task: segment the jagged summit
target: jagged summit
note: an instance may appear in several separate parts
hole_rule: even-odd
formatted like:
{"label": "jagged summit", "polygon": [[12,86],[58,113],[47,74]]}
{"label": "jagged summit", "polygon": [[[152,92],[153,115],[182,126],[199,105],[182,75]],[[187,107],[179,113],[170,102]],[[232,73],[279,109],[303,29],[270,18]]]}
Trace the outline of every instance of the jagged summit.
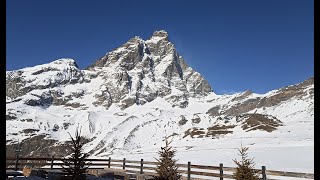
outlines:
{"label": "jagged summit", "polygon": [[[91,71],[100,72],[99,74],[103,75],[107,85],[108,84],[108,93],[104,93],[109,95],[108,99],[112,99],[112,102],[120,102],[124,108],[136,104],[144,104],[153,100],[157,97],[165,97],[173,106],[186,107],[188,104],[188,97],[204,96],[213,90],[208,83],[201,75],[186,64],[181,56],[177,52],[174,46],[168,39],[168,34],[165,30],[155,31],[148,41],[136,36],[113,51],[108,53],[97,61],[87,69]],[[115,79],[117,83],[113,82]],[[106,104],[111,105],[111,103]]]}
{"label": "jagged summit", "polygon": [[74,59],[70,58],[62,58],[55,60],[50,63],[59,64],[63,64],[66,63],[64,64],[75,65],[76,63],[76,61]]}
{"label": "jagged summit", "polygon": [[[175,53],[176,51],[173,44],[169,41],[167,32],[163,30],[159,30],[161,31],[155,31],[152,36],[148,39],[147,40],[143,40],[140,36],[136,36],[130,39],[125,43],[114,50],[110,52],[109,52],[104,56],[88,67],[85,69],[89,69],[93,67],[104,67],[108,66],[111,62],[115,62],[117,60],[121,60],[121,56],[127,54],[132,54],[135,52],[139,52],[140,56],[144,54],[148,55],[161,56],[165,55],[171,52]],[[129,56],[130,60],[132,60],[136,57],[134,57]],[[162,58],[158,58],[158,60],[162,60]],[[107,59],[109,59],[109,62],[107,62]]]}
{"label": "jagged summit", "polygon": [[[25,78],[20,79],[21,87],[25,88],[31,82],[32,86],[21,93],[19,88],[14,90],[14,95],[23,95],[34,89],[40,89],[58,87],[65,85],[77,83],[90,83],[95,82],[96,91],[94,91],[94,100],[90,103],[95,106],[103,106],[108,109],[112,104],[116,104],[122,108],[126,108],[135,104],[142,105],[159,97],[165,98],[172,106],[184,108],[188,106],[190,97],[198,97],[205,96],[213,90],[208,82],[197,72],[187,65],[174,46],[168,39],[168,34],[165,30],[155,31],[148,40],[144,40],[137,36],[131,39],[119,47],[108,53],[84,70],[80,70],[73,59],[60,59],[47,64],[34,67],[36,69],[23,70],[23,74],[30,74]],[[37,75],[42,74],[40,82],[34,75],[34,70]],[[9,79],[16,75],[7,73]]]}
{"label": "jagged summit", "polygon": [[140,36],[136,36],[132,38],[128,40],[129,41],[124,44],[125,45],[119,46],[121,47],[126,45],[127,44],[139,44],[144,42],[144,41]]}
{"label": "jagged summit", "polygon": [[155,31],[152,36],[147,40],[150,42],[159,42],[157,41],[162,40],[169,41],[168,36],[169,36],[167,32],[164,30],[158,30],[160,31]]}
{"label": "jagged summit", "polygon": [[166,37],[168,37],[168,32],[164,30],[157,30],[159,31],[155,31],[152,36]]}

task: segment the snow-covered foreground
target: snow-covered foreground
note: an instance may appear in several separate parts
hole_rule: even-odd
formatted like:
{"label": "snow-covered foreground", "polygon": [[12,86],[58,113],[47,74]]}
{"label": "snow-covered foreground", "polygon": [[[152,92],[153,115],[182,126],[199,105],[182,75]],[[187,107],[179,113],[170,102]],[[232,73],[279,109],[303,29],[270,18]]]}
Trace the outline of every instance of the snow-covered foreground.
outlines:
{"label": "snow-covered foreground", "polygon": [[[69,128],[51,132],[49,138],[65,141],[69,139],[68,132],[74,133],[77,126],[82,126],[82,135],[91,140],[85,147],[85,151],[92,153],[92,157],[108,158],[107,157],[135,160],[141,159],[154,161],[158,151],[164,144],[164,137],[176,134],[170,137],[174,140],[172,144],[177,150],[177,157],[180,163],[192,162],[192,164],[211,165],[218,165],[223,162],[224,166],[235,167],[232,159],[239,158],[237,150],[241,145],[249,147],[249,156],[255,158],[256,168],[261,168],[262,164],[270,170],[306,172],[314,172],[314,143],[313,116],[306,107],[314,101],[296,100],[285,102],[278,106],[254,110],[263,113],[268,113],[272,111],[274,116],[281,120],[284,125],[271,132],[257,130],[246,132],[239,126],[235,126],[232,133],[227,134],[216,137],[196,137],[185,136],[184,132],[190,128],[206,128],[221,122],[205,113],[212,104],[228,101],[237,95],[224,96],[218,95],[212,95],[202,99],[192,99],[188,107],[184,109],[171,107],[164,99],[159,98],[142,106],[135,105],[122,111],[113,105],[109,110],[100,109],[76,110],[67,110],[60,106],[52,106],[45,109],[38,107],[31,107],[23,104],[15,105],[18,110],[22,109],[26,112],[22,117],[36,119],[33,123],[11,121],[13,122],[7,124],[7,132],[17,132],[26,127],[40,129],[39,134],[48,132],[45,128],[52,127],[56,124],[61,127],[65,123],[70,123]],[[20,140],[27,138],[25,134],[13,135],[7,134],[7,139]],[[190,120],[183,125],[178,125],[182,114]],[[198,124],[190,122],[196,113],[201,120]],[[227,124],[238,124],[233,117]],[[209,103],[207,99],[215,99],[214,103]]]}
{"label": "snow-covered foreground", "polygon": [[[286,143],[284,139],[274,143],[281,143],[279,144],[273,144],[272,138],[250,139],[242,138],[242,145],[249,147],[249,157],[253,158],[256,164],[255,168],[259,169],[264,165],[268,170],[288,171],[312,173],[314,172],[314,148],[313,141],[307,141],[302,145],[295,145],[293,141],[287,141]],[[225,139],[226,140],[221,140],[209,142],[201,142],[195,146],[185,146],[181,144],[175,144],[174,147],[176,148],[177,152],[176,158],[178,159],[178,163],[185,164],[189,161],[193,164],[219,166],[219,163],[223,163],[227,167],[235,167],[235,163],[231,159],[241,159],[237,154],[238,152],[237,148],[241,146],[241,139],[235,139],[231,140]],[[124,158],[132,160],[138,160],[143,159],[147,161],[155,161],[154,157],[158,157],[157,152],[160,148],[146,149],[141,148],[132,152],[125,152],[121,151],[112,155],[112,158],[120,159]],[[230,141],[227,143],[223,143],[220,141]]]}

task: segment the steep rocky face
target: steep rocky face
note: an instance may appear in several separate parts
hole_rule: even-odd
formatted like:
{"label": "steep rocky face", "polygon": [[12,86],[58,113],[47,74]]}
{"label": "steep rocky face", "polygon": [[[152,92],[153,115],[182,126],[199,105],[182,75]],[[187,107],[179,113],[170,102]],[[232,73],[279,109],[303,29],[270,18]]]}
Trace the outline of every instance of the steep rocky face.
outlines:
{"label": "steep rocky face", "polygon": [[315,79],[312,77],[298,84],[285,87],[275,91],[269,95],[265,96],[258,97],[254,96],[250,97],[253,93],[251,91],[247,91],[240,94],[230,101],[235,102],[229,106],[224,105],[223,107],[218,106],[212,107],[206,112],[213,117],[220,116],[220,115],[235,116],[245,113],[258,108],[263,108],[276,106],[295,97],[299,99],[304,98],[313,98],[314,94],[314,89],[313,84]]}
{"label": "steep rocky face", "polygon": [[[123,45],[108,53],[84,70],[79,70],[74,60],[70,59],[60,59],[51,63],[23,69],[15,71],[7,71],[6,86],[7,101],[26,95],[30,97],[26,100],[26,104],[31,106],[58,105],[88,108],[89,105],[73,104],[67,103],[76,98],[80,98],[85,94],[93,94],[94,100],[89,103],[95,106],[102,106],[107,109],[113,104],[115,104],[123,109],[130,107],[134,104],[141,105],[152,101],[158,97],[163,97],[174,106],[184,108],[188,106],[188,97],[206,96],[212,89],[206,80],[197,72],[187,66],[183,59],[177,52],[174,46],[169,40],[167,31],[156,31],[148,40],[144,40],[138,37],[133,38]],[[79,96],[74,95],[79,92],[70,93],[65,87],[72,84],[81,84],[83,83],[94,86],[96,86],[96,91],[82,91]]]}
{"label": "steep rocky face", "polygon": [[[50,157],[53,155],[56,157],[62,157],[67,155],[71,152],[72,146],[72,142],[68,141],[61,143],[56,140],[50,139],[45,139],[46,135],[36,135],[38,136],[33,136],[20,142],[19,145],[21,150],[19,154],[23,157]],[[6,146],[6,156],[9,157],[15,157],[18,144],[11,144]],[[89,141],[86,139],[82,138],[83,143],[87,143]]]}
{"label": "steep rocky face", "polygon": [[69,84],[82,83],[83,81],[83,73],[78,68],[76,62],[72,59],[59,59],[48,64],[40,65],[33,67],[21,69],[22,70],[8,71],[6,73],[6,92],[7,100],[13,100],[28,93],[34,90],[44,89],[48,89],[63,85]]}
{"label": "steep rocky face", "polygon": [[145,41],[138,37],[133,38],[115,50],[109,53],[87,68],[87,70],[96,72],[103,78],[107,88],[100,93],[102,94],[96,96],[97,99],[96,104],[105,104],[107,108],[113,103],[120,103],[121,108],[126,108],[134,104],[138,104],[142,105],[153,100],[158,97],[165,97],[174,106],[178,106],[182,108],[188,106],[188,97],[202,96],[207,94],[213,90],[208,83],[199,73],[195,72],[192,68],[187,66],[183,59],[177,52],[174,46],[169,40],[167,32],[163,31],[156,31],[149,39]]}

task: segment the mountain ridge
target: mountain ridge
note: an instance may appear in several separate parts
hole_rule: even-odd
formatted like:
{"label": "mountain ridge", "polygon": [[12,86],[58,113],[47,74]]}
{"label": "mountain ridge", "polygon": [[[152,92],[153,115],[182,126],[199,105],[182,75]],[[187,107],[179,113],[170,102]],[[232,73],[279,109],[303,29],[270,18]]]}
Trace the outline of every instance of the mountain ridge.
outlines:
{"label": "mountain ridge", "polygon": [[[57,86],[61,83],[77,83],[88,82],[93,78],[100,76],[108,87],[102,93],[104,97],[97,95],[96,100],[96,104],[103,104],[107,109],[114,103],[119,103],[124,109],[133,104],[143,104],[151,101],[160,96],[162,97],[167,96],[168,101],[172,102],[172,106],[187,107],[189,96],[201,96],[213,91],[208,82],[199,73],[195,71],[185,63],[183,59],[177,52],[173,44],[169,41],[167,32],[162,30],[155,32],[149,39],[145,41],[138,37],[132,38],[128,42],[108,53],[94,63],[83,70],[79,69],[75,61],[71,59],[60,59],[50,63],[20,70],[7,72],[7,81],[11,81],[15,77],[20,76],[17,79],[25,77],[22,72],[26,72],[30,70],[36,71],[27,75],[26,80],[19,82],[21,85],[28,84],[24,81],[33,81],[29,77],[47,72],[58,71],[64,71],[56,73],[53,79],[51,73],[49,79],[42,79],[42,86],[36,81],[31,87],[21,90],[17,87],[7,86],[11,93],[7,92],[8,96],[15,96],[25,94],[35,88],[43,89],[49,87],[53,87]],[[70,68],[74,74],[67,74],[68,77],[72,76],[74,82],[69,81],[72,79],[64,79],[58,76],[64,75]],[[64,69],[54,68],[49,68],[56,63],[64,66]],[[172,91],[179,93],[169,96]]]}

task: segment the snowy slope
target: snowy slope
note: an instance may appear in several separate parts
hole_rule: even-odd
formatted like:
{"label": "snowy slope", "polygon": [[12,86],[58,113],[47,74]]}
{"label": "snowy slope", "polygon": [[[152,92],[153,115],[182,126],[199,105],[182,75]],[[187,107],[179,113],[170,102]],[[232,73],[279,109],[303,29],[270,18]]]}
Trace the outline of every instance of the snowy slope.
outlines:
{"label": "snowy slope", "polygon": [[[164,31],[157,31],[147,41],[137,37],[131,39],[126,43],[113,51],[108,53],[92,65],[84,70],[80,70],[73,59],[60,59],[51,63],[7,72],[7,115],[6,119],[7,137],[7,147],[18,142],[28,143],[32,142],[37,149],[24,149],[25,155],[30,155],[36,152],[52,153],[30,139],[39,137],[53,141],[50,148],[58,148],[69,139],[68,132],[73,134],[79,125],[82,130],[82,135],[88,140],[84,149],[94,157],[106,157],[110,156],[118,158],[154,160],[160,147],[164,145],[164,136],[170,136],[173,140],[173,145],[178,151],[177,157],[181,163],[191,162],[195,164],[201,164],[216,165],[223,162],[227,166],[234,166],[232,159],[237,158],[237,149],[242,144],[250,147],[249,155],[255,158],[257,168],[265,164],[268,169],[294,171],[313,172],[314,122],[314,88],[313,77],[298,84],[271,91],[265,94],[256,94],[249,91],[228,95],[216,95],[203,77],[186,64],[168,39],[168,34]],[[61,151],[53,153],[64,155]]]}

